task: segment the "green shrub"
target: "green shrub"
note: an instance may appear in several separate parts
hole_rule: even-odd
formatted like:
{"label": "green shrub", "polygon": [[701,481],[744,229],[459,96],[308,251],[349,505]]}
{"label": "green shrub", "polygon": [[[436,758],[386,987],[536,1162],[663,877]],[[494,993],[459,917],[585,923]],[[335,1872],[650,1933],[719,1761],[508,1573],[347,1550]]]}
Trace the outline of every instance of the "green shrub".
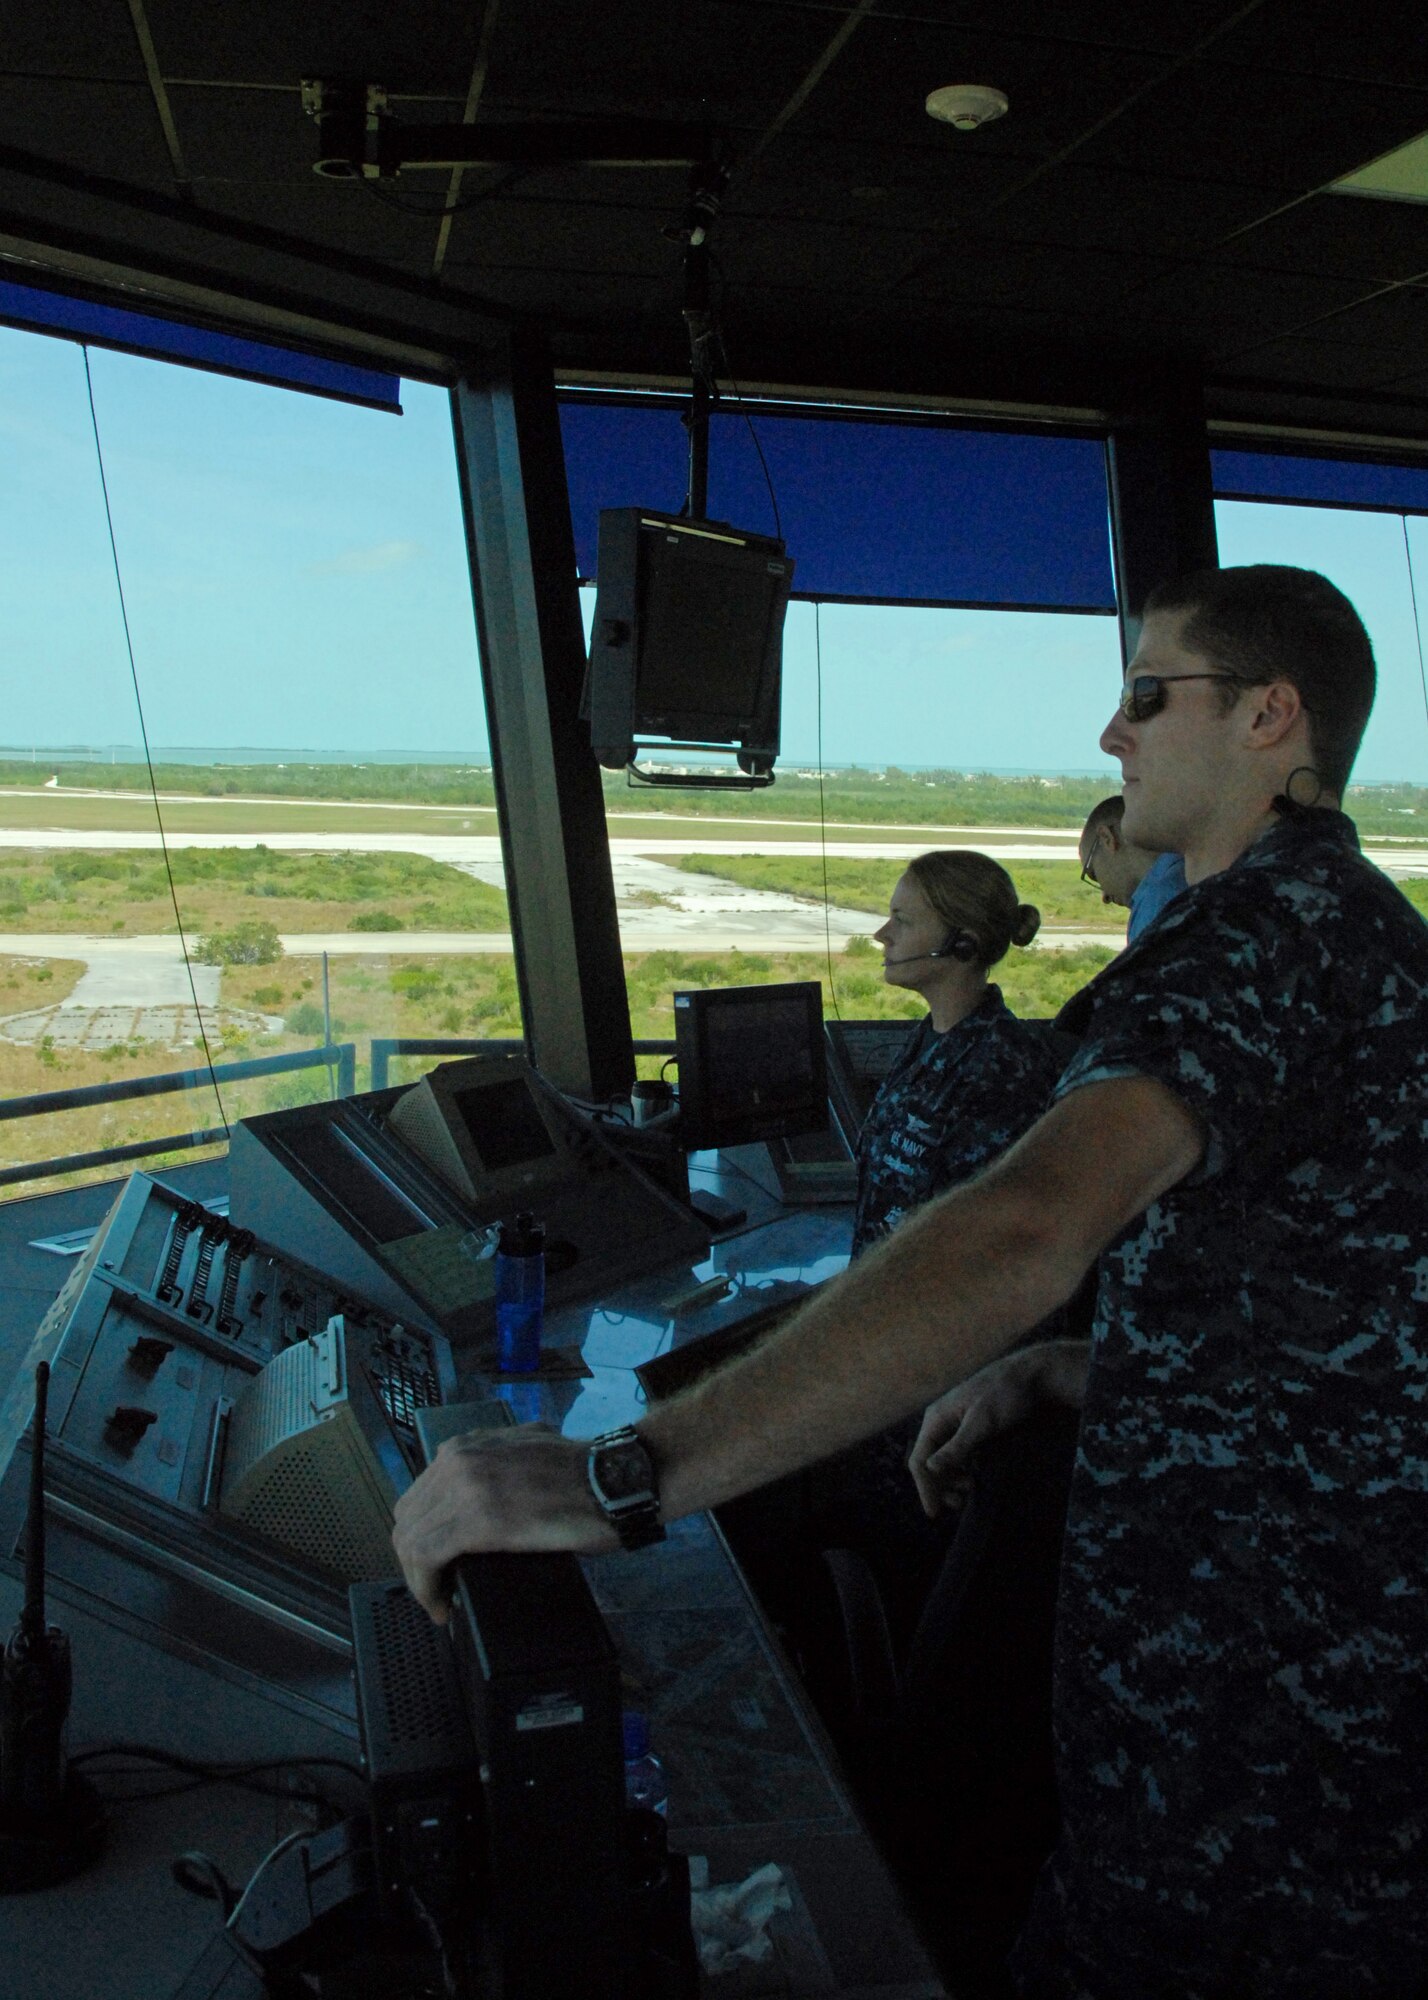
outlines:
{"label": "green shrub", "polygon": [[228,931],[216,931],[198,938],[193,953],[194,961],[208,965],[270,964],[282,958],[282,948],[275,925],[261,920],[247,920],[238,924]]}
{"label": "green shrub", "polygon": [[282,987],[265,985],[254,989],[251,996],[253,1003],[260,1007],[273,1007],[281,1004],[284,997]]}
{"label": "green shrub", "polygon": [[347,927],[349,931],[375,933],[403,931],[406,927],[403,919],[384,909],[360,911],[350,919]]}
{"label": "green shrub", "polygon": [[324,1015],[320,1008],[308,1002],[302,1002],[292,1009],[285,1018],[285,1029],[289,1034],[303,1036],[321,1036],[324,1031]]}
{"label": "green shrub", "polygon": [[413,1002],[433,997],[444,989],[441,972],[431,967],[417,965],[403,967],[393,973],[390,983],[393,992],[405,999]]}

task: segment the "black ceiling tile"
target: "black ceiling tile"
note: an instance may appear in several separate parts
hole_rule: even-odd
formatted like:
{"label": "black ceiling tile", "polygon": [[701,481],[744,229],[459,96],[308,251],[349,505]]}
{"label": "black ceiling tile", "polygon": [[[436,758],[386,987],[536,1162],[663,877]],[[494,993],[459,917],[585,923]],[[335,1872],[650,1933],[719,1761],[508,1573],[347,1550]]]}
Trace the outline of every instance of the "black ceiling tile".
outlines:
{"label": "black ceiling tile", "polygon": [[1421,353],[1428,356],[1428,287],[1400,286],[1356,304],[1315,330],[1338,342],[1373,345],[1392,345],[1416,348]]}
{"label": "black ceiling tile", "polygon": [[313,169],[320,150],[317,126],[303,113],[298,88],[271,91],[174,85],[167,92],[177,133],[187,166],[195,177],[248,182],[255,186],[282,180],[319,180]]}
{"label": "black ceiling tile", "polygon": [[1423,125],[1423,103],[1416,95],[1389,88],[1199,62],[1183,68],[1090,141],[1083,157],[1092,162],[1152,173],[1173,172],[1193,178],[1236,180],[1303,191],[1315,189],[1415,136]]}
{"label": "black ceiling tile", "polygon": [[1392,384],[1414,365],[1414,351],[1387,347],[1349,346],[1321,338],[1297,337],[1278,340],[1217,358],[1213,365],[1233,367],[1235,372],[1301,384],[1319,384],[1342,388],[1372,388]]}
{"label": "black ceiling tile", "polygon": [[1416,4],[1345,5],[1343,0],[1270,0],[1216,43],[1215,58],[1223,62],[1413,87],[1428,91],[1428,39],[1422,7]]}
{"label": "black ceiling tile", "polygon": [[453,215],[449,256],[467,266],[542,265],[554,273],[598,266],[623,280],[631,278],[667,284],[672,310],[677,311],[682,293],[682,252],[661,235],[657,217],[639,208],[602,207],[597,221],[588,210],[578,210],[564,204],[493,196]]}
{"label": "black ceiling tile", "polygon": [[611,329],[651,326],[658,330],[668,319],[656,304],[649,305],[621,274],[591,269],[558,273],[541,266],[509,266],[497,271],[456,263],[443,277],[453,292],[468,290],[477,301],[494,301],[511,314],[546,320],[558,327],[585,323]]}
{"label": "black ceiling tile", "polygon": [[143,79],[144,67],[131,16],[123,0],[67,0],[63,5],[24,7],[11,4],[4,9],[0,61],[5,75],[55,75],[116,80]]}
{"label": "black ceiling tile", "polygon": [[145,9],[160,70],[165,79],[185,78],[231,83],[291,86],[308,77],[344,77],[382,85],[396,93],[442,93],[464,102],[477,44],[480,6],[433,5],[427,0],[290,0],[243,0],[242,6],[195,5],[192,0],[145,0]]}
{"label": "black ceiling tile", "polygon": [[1278,269],[1376,281],[1395,281],[1428,271],[1428,205],[1325,194],[1300,202],[1236,236],[1216,253],[1226,261]]}
{"label": "black ceiling tile", "polygon": [[166,193],[174,192],[173,170],[152,94],[146,82],[114,83],[52,79],[0,79],[0,137],[5,145],[90,172]]}
{"label": "black ceiling tile", "polygon": [[1383,389],[1389,389],[1407,395],[1421,396],[1428,402],[1428,370],[1418,369],[1414,373],[1394,378],[1379,385]]}
{"label": "black ceiling tile", "polygon": [[1051,246],[1006,243],[968,238],[947,245],[946,253],[904,288],[904,296],[921,301],[1020,308],[1093,317],[1114,306],[1132,286],[1145,286],[1165,274],[1165,263]]}
{"label": "black ceiling tile", "polygon": [[[1222,26],[1238,9],[1225,0],[1159,0],[1152,8],[1142,0],[1018,0],[1014,10],[1003,9],[995,24],[1004,30],[1014,25],[1018,33],[1052,40],[1166,55],[1186,53]],[[965,0],[958,6],[917,5],[915,0],[906,0],[906,4],[886,10],[956,19],[969,28],[986,28],[990,14],[983,0]]]}
{"label": "black ceiling tile", "polygon": [[784,138],[761,159],[758,173],[734,178],[724,205],[721,233],[743,213],[801,216],[895,229],[972,224],[1026,172],[1029,162],[1005,156],[994,159],[976,151],[945,153],[941,149],[855,142],[801,135]]}
{"label": "black ceiling tile", "polygon": [[602,0],[594,7],[589,0],[529,0],[502,8],[493,39],[485,102],[497,110],[558,112],[568,116],[629,115],[668,117],[762,129],[795,91],[841,24],[841,11],[711,4],[711,0],[689,0],[673,9],[662,0]]}
{"label": "black ceiling tile", "polygon": [[793,281],[826,299],[851,282],[863,289],[894,283],[911,260],[922,253],[924,237],[803,221],[744,217],[736,231],[719,240],[719,258],[731,284]]}
{"label": "black ceiling tile", "polygon": [[1130,294],[1122,304],[1140,323],[1183,324],[1219,335],[1227,329],[1243,325],[1267,340],[1290,332],[1314,318],[1357,301],[1362,289],[1351,281],[1315,279],[1307,276],[1274,274],[1204,263],[1184,266],[1141,292]]}
{"label": "black ceiling tile", "polygon": [[1258,218],[1283,198],[1274,190],[1242,184],[1171,178],[1168,174],[1146,175],[1086,165],[1078,155],[1046,174],[987,219],[987,226],[1010,236],[1127,252],[1174,253],[1196,250]]}
{"label": "black ceiling tile", "polygon": [[[822,79],[790,129],[929,146],[952,158],[964,153],[1013,154],[1044,160],[1080,138],[1095,123],[1165,71],[1165,58],[1006,34],[1001,21],[977,31],[908,26],[874,17]],[[924,100],[932,90],[957,81],[992,85],[1008,96],[1010,108],[1004,117],[967,135],[927,117]]]}
{"label": "black ceiling tile", "polygon": [[405,213],[356,182],[326,184],[316,179],[257,185],[196,180],[194,192],[207,217],[257,225],[320,251],[339,252],[368,259],[375,265],[425,277],[432,265],[438,222],[427,217]]}

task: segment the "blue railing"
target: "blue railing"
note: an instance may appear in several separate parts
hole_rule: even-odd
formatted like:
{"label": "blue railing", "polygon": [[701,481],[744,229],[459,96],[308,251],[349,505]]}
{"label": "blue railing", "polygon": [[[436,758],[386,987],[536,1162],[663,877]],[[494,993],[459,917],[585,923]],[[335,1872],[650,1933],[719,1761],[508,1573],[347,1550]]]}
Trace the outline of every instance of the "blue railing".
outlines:
{"label": "blue railing", "polygon": [[[373,1039],[371,1043],[371,1088],[376,1091],[388,1087],[390,1059],[402,1055],[525,1054],[525,1043],[517,1039],[395,1037]],[[673,1055],[675,1047],[673,1040],[636,1039],[632,1045],[636,1055]]]}
{"label": "blue railing", "polygon": [[[29,1117],[192,1089],[314,1067],[335,1068],[337,1095],[354,1095],[356,1078],[356,1043],[342,1043],[277,1055],[250,1058],[229,1063],[0,1100],[0,1121]],[[201,1131],[174,1135],[0,1169],[0,1187],[145,1157],[159,1152],[182,1151],[225,1141],[229,1135],[226,1125]]]}

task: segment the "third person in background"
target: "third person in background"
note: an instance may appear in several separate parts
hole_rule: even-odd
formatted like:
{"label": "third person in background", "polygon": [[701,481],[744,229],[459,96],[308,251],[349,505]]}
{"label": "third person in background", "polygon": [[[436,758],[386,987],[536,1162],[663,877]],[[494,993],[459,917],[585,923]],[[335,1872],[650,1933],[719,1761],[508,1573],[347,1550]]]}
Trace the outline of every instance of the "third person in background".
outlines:
{"label": "third person in background", "polygon": [[1183,857],[1175,853],[1157,853],[1128,839],[1123,828],[1124,798],[1118,793],[1100,801],[1087,818],[1078,843],[1082,880],[1099,889],[1105,905],[1122,907],[1129,912],[1127,940],[1133,943],[1169,903],[1187,888]]}

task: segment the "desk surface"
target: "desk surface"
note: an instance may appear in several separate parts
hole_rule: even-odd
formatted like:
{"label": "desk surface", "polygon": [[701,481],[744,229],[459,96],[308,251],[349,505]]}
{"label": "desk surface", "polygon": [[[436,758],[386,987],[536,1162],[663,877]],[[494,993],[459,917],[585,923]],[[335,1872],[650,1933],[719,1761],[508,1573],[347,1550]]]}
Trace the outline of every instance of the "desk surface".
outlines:
{"label": "desk surface", "polygon": [[[828,1748],[712,1520],[700,1516],[675,1524],[665,1545],[585,1566],[630,1681],[639,1690],[670,1779],[671,1841],[685,1852],[708,1855],[711,1881],[737,1880],[768,1860],[781,1864],[793,1888],[794,1911],[779,1920],[777,1960],[708,1984],[710,1995],[867,1995],[869,2000],[930,2000],[941,1992],[883,1867],[860,1825]],[[107,1856],[94,1871],[60,1890],[6,1901],[5,1989],[10,2000],[68,2000],[81,1991],[97,2000],[162,2000],[201,1951],[215,1927],[214,1907],[176,1889],[166,1866],[170,1855],[195,1846],[212,1852],[232,1878],[243,1880],[281,1831],[294,1824],[293,1810],[225,1787],[116,1809]],[[639,1416],[644,1398],[633,1371],[640,1363],[824,1280],[847,1261],[848,1212],[830,1208],[782,1213],[734,1173],[700,1179],[750,1208],[754,1225],[717,1243],[706,1261],[630,1284],[595,1305],[567,1306],[547,1323],[548,1344],[581,1350],[589,1376],[498,1387],[518,1417],[556,1421],[568,1435],[586,1436]],[[168,1631],[152,1606],[141,1616],[59,1583],[50,1614],[70,1632],[77,1666],[71,1749],[124,1739],[161,1745],[201,1759],[355,1754],[356,1727],[339,1699],[313,1705],[264,1684],[261,1668],[206,1658],[192,1618]],[[676,1314],[670,1300],[716,1275],[729,1279],[729,1294]],[[0,1631],[8,1631],[18,1608],[18,1586],[0,1575]],[[488,1388],[457,1360],[465,1394]],[[53,1259],[56,1290],[68,1267]]]}

